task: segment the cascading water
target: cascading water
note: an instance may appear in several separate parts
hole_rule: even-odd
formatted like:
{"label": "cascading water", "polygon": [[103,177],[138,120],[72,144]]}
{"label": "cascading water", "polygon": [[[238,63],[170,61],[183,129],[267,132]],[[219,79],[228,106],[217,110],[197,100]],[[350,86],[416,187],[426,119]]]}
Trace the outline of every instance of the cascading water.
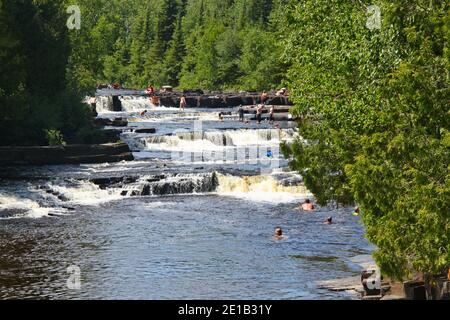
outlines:
{"label": "cascading water", "polygon": [[147,97],[124,97],[120,99],[121,101],[122,107],[122,111],[131,113],[134,112],[140,112],[144,110],[152,109],[156,107],[155,105],[151,103],[150,99]]}
{"label": "cascading water", "polygon": [[112,112],[113,108],[113,104],[112,97],[110,96],[100,96],[96,97],[96,111],[99,113],[105,113]]}
{"label": "cascading water", "polygon": [[39,218],[53,213],[55,214],[61,212],[61,209],[57,209],[49,207],[42,206],[37,202],[30,199],[15,196],[11,195],[4,195],[0,194],[0,219],[11,218],[18,218],[22,217],[35,218]]}
{"label": "cascading water", "polygon": [[242,198],[253,201],[259,201],[275,203],[293,202],[298,201],[306,197],[311,196],[310,192],[302,185],[285,185],[274,176],[269,175],[259,176],[244,176],[242,177],[218,174],[218,183],[217,194],[224,196],[231,196],[239,198]]}
{"label": "cascading water", "polygon": [[289,141],[294,138],[295,132],[293,129],[281,130],[274,129],[248,130],[242,130],[209,131],[201,132],[182,132],[175,135],[167,136],[155,136],[143,138],[140,140],[146,150],[187,151],[217,150],[221,147],[230,147],[278,144],[282,141]]}
{"label": "cascading water", "polygon": [[216,173],[208,173],[204,174],[182,174],[150,176],[142,176],[137,182],[122,186],[122,196],[151,196],[166,195],[181,194],[204,193],[216,191],[215,190],[218,184]]}

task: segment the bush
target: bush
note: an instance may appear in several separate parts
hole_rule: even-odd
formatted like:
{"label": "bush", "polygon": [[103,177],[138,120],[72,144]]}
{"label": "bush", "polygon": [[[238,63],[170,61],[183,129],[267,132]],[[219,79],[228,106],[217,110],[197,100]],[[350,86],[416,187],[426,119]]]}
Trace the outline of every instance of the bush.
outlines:
{"label": "bush", "polygon": [[62,133],[58,130],[52,129],[48,130],[45,130],[45,134],[48,141],[48,144],[51,146],[56,146],[65,145],[66,143],[63,138],[63,137]]}

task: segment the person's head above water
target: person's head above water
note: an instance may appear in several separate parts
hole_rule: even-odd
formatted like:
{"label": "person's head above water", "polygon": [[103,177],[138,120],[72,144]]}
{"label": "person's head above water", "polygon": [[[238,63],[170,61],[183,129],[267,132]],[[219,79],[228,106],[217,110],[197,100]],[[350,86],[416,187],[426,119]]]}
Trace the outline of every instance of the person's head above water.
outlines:
{"label": "person's head above water", "polygon": [[305,203],[309,204],[310,203],[310,199],[306,199],[305,202]]}
{"label": "person's head above water", "polygon": [[332,222],[332,217],[328,217],[326,221],[326,223],[331,224]]}
{"label": "person's head above water", "polygon": [[282,236],[283,234],[283,232],[281,228],[280,227],[276,227],[275,230],[275,236]]}

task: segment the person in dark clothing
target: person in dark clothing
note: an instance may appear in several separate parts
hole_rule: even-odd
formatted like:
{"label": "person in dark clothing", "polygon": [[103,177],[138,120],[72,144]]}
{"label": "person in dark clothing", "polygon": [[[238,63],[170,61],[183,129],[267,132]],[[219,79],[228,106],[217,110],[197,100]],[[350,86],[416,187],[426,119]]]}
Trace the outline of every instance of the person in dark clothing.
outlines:
{"label": "person in dark clothing", "polygon": [[242,106],[243,105],[240,105],[238,111],[239,117],[239,121],[242,122],[244,121],[244,110]]}
{"label": "person in dark clothing", "polygon": [[260,105],[257,106],[256,111],[256,119],[258,124],[260,124],[262,119],[262,115],[264,107],[261,103]]}

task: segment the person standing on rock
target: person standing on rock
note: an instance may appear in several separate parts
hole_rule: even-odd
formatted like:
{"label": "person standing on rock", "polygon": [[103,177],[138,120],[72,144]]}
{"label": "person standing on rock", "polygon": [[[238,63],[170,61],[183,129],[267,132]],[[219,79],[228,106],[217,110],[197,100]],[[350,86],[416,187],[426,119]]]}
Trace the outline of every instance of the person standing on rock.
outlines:
{"label": "person standing on rock", "polygon": [[264,91],[261,95],[261,102],[263,105],[268,98],[268,94]]}
{"label": "person standing on rock", "polygon": [[180,100],[180,111],[184,111],[185,107],[187,106],[186,97],[183,95]]}
{"label": "person standing on rock", "polygon": [[244,122],[244,110],[242,106],[243,105],[240,105],[238,111],[239,116],[239,120],[240,122]]}
{"label": "person standing on rock", "polygon": [[270,108],[269,115],[269,123],[272,124],[274,123],[274,109],[275,111],[273,104]]}
{"label": "person standing on rock", "polygon": [[91,97],[88,102],[91,107],[91,112],[94,117],[96,117],[98,115],[96,107],[96,103],[97,103],[96,97]]}
{"label": "person standing on rock", "polygon": [[262,113],[264,108],[265,107],[261,104],[257,106],[256,111],[256,119],[258,124],[260,124],[262,119]]}

